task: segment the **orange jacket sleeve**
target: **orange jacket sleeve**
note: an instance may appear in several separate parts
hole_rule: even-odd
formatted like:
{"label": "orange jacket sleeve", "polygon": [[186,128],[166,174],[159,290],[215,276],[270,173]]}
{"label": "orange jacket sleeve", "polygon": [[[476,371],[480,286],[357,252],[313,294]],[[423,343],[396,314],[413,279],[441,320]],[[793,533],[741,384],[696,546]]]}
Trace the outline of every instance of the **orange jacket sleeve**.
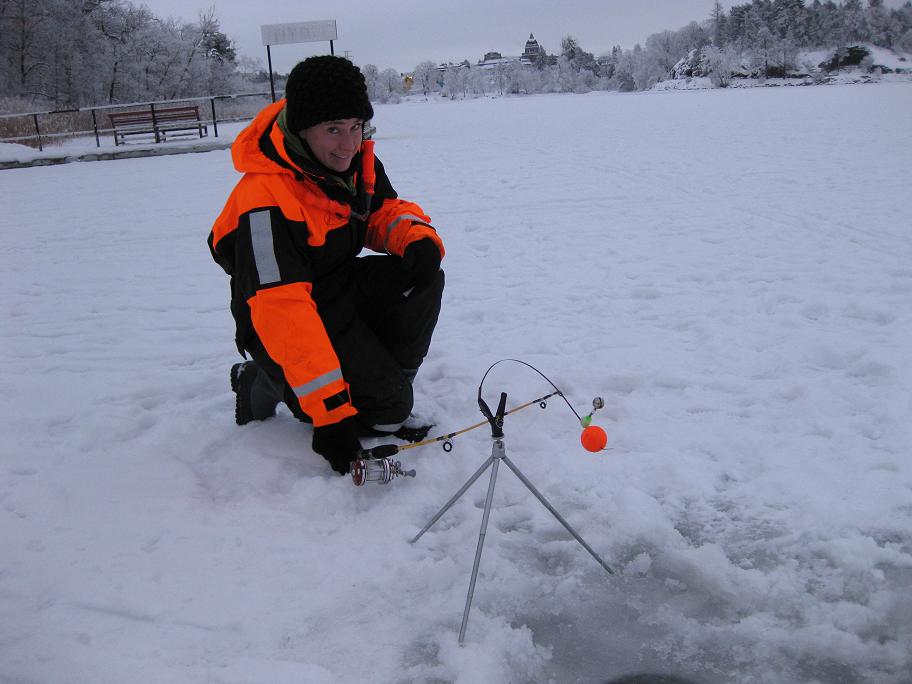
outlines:
{"label": "orange jacket sleeve", "polygon": [[311,417],[315,426],[334,423],[357,413],[351,401],[338,359],[312,296],[312,272],[303,252],[301,242],[308,239],[307,216],[300,213],[300,203],[284,202],[263,207],[264,200],[273,199],[258,195],[256,186],[241,182],[217,222],[210,239],[210,246],[218,261],[232,276],[232,309],[243,318],[248,312],[250,326],[271,358],[280,366],[303,411]]}
{"label": "orange jacket sleeve", "polygon": [[331,345],[310,293],[312,288],[309,283],[298,282],[260,290],[248,300],[253,327],[271,358],[280,365],[304,412],[312,418],[315,427],[336,422],[357,412],[350,402],[347,385],[344,380],[339,361]]}
{"label": "orange jacket sleeve", "polygon": [[378,252],[387,252],[401,257],[409,244],[420,239],[429,238],[437,245],[442,259],[445,254],[443,242],[431,225],[431,218],[426,215],[418,204],[396,198],[384,200],[380,208],[371,213],[366,240],[367,247]]}

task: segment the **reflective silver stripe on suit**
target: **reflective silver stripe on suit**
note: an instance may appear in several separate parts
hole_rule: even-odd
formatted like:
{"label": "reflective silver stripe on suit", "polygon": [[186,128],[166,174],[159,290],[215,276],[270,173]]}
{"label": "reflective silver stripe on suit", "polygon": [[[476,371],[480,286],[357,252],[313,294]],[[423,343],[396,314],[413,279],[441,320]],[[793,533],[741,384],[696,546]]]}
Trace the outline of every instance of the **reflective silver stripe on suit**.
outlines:
{"label": "reflective silver stripe on suit", "polygon": [[249,214],[250,231],[254,258],[260,285],[264,285],[279,282],[281,278],[274,250],[272,228],[269,210],[260,210]]}
{"label": "reflective silver stripe on suit", "polygon": [[403,214],[394,219],[387,227],[386,232],[386,237],[384,243],[384,247],[388,249],[389,238],[393,230],[400,221],[405,220],[410,220],[425,223],[424,219],[418,216],[407,214]]}
{"label": "reflective silver stripe on suit", "polygon": [[340,369],[335,369],[309,382],[292,389],[296,396],[300,398],[310,394],[324,387],[332,382],[344,378]]}

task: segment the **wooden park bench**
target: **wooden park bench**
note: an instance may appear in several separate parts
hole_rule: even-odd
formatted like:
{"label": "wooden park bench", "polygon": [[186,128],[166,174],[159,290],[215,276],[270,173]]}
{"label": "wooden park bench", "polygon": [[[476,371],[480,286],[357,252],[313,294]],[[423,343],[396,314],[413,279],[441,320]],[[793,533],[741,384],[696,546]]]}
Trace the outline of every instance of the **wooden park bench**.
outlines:
{"label": "wooden park bench", "polygon": [[151,108],[143,110],[112,113],[108,115],[114,132],[115,145],[125,144],[126,136],[138,135],[153,136],[156,143],[165,142],[170,134],[175,134],[179,137],[197,132],[200,138],[208,135],[207,127],[200,119],[198,105],[166,108]]}

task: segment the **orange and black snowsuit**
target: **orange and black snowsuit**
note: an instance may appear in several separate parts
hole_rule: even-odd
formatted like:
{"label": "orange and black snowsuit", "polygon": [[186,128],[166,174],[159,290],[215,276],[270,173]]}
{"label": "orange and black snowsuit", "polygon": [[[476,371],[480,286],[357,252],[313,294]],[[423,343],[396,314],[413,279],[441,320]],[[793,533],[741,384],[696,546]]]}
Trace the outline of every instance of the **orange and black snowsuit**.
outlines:
{"label": "orange and black snowsuit", "polygon": [[[443,244],[419,205],[398,199],[379,160],[362,168],[364,158],[373,159],[372,141],[365,141],[351,168],[358,170],[350,177],[340,177],[293,152],[276,120],[285,105],[283,99],[265,108],[236,139],[231,152],[236,169],[244,174],[214,224],[208,240],[213,257],[231,277],[231,309],[236,322],[236,339],[240,353],[248,352],[271,377],[285,387],[285,400],[299,418],[311,420],[315,426],[328,425],[355,414],[369,425],[391,430],[407,418],[412,402],[411,386],[402,370],[417,368],[426,353],[438,314],[443,283],[442,270],[427,293],[403,293],[401,257],[409,243],[427,237],[435,242],[443,255]],[[359,196],[365,200],[365,178],[375,175],[375,191],[367,206],[359,206]],[[364,247],[392,256],[355,258]]]}

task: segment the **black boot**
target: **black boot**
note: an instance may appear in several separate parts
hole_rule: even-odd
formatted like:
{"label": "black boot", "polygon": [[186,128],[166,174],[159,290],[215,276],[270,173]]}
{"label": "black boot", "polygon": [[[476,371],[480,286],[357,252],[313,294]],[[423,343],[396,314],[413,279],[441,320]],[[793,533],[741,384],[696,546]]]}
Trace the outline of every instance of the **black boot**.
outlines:
{"label": "black boot", "polygon": [[230,377],[232,390],[236,395],[235,417],[237,425],[244,425],[255,420],[264,420],[275,415],[277,405],[280,399],[272,381],[259,368],[255,362],[248,361],[232,365]]}

